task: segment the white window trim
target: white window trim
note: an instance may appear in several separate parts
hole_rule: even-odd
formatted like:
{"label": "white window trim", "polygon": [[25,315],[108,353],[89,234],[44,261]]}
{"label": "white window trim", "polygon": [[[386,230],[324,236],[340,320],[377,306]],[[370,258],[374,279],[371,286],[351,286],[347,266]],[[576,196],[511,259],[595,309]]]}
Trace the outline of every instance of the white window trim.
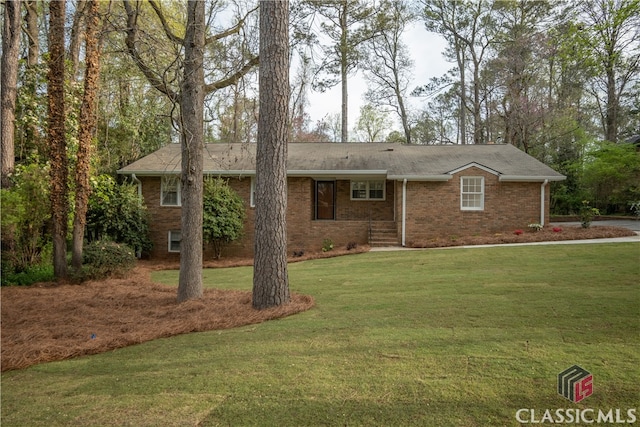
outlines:
{"label": "white window trim", "polygon": [[256,180],[254,176],[252,176],[250,182],[250,207],[254,208],[255,206],[256,192]]}
{"label": "white window trim", "polygon": [[[181,207],[181,184],[179,176],[171,175],[164,175],[161,179],[161,185],[160,204],[161,206],[174,207]],[[168,179],[175,179],[177,186],[177,200],[176,204],[165,204],[164,202],[165,184]]]}
{"label": "white window trim", "polygon": [[177,250],[173,249],[171,244],[172,242],[172,234],[175,233],[180,233],[180,242],[182,238],[181,235],[181,231],[179,230],[172,230],[168,232],[168,252],[171,253],[180,253],[180,249]]}
{"label": "white window trim", "polygon": [[[460,176],[460,209],[463,211],[484,211],[485,191],[485,180],[483,176]],[[470,193],[468,192],[466,193],[462,190],[464,189],[463,182],[466,179],[478,179],[478,177],[481,181],[481,193]],[[475,207],[463,206],[463,194],[481,194],[481,202],[479,207]]]}
{"label": "white window trim", "polygon": [[[355,201],[386,201],[386,180],[350,180],[350,186],[349,190],[350,200]],[[362,183],[366,183],[366,198],[353,198],[353,183]],[[381,182],[383,191],[382,198],[370,198],[370,184],[373,182]]]}

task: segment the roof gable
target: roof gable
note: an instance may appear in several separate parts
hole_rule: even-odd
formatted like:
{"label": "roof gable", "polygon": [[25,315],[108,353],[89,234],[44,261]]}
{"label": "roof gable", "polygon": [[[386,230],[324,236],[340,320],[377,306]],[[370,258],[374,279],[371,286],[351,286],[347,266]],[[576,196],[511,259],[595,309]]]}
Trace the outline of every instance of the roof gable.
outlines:
{"label": "roof gable", "polygon": [[500,173],[492,169],[475,162],[473,162],[448,172],[449,174],[453,175],[473,167],[480,169],[484,171],[492,174],[498,176],[500,175]]}

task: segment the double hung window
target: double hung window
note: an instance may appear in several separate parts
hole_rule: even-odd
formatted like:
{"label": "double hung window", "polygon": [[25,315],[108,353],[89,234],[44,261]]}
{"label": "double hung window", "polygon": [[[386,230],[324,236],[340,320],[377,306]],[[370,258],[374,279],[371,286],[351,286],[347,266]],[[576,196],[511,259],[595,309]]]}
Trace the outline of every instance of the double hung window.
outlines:
{"label": "double hung window", "polygon": [[461,177],[460,187],[461,189],[461,210],[484,210],[484,177]]}
{"label": "double hung window", "polygon": [[181,242],[181,231],[177,230],[172,230],[174,231],[169,231],[168,236],[168,251],[171,252],[176,252],[174,253],[180,252]]}
{"label": "double hung window", "polygon": [[161,186],[161,206],[181,206],[180,183],[180,177],[173,175],[169,176],[163,176]]}

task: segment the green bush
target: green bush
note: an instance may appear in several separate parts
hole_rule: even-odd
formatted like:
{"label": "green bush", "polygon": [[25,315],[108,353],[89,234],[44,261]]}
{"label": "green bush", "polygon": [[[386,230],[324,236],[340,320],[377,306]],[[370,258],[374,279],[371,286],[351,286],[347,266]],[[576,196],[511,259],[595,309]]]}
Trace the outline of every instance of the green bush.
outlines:
{"label": "green bush", "polygon": [[83,253],[83,266],[81,271],[77,273],[75,278],[77,281],[96,280],[112,277],[123,277],[136,266],[136,257],[134,251],[126,245],[104,240],[98,240],[85,245]]}
{"label": "green bush", "polygon": [[46,230],[50,217],[48,167],[36,164],[26,166],[18,165],[12,179],[14,184],[10,189],[0,189],[0,202],[2,209],[0,233],[2,237],[2,275],[25,272],[43,263],[45,249],[50,240],[50,236]]}
{"label": "green bush", "polygon": [[40,282],[53,281],[55,278],[52,265],[37,265],[28,268],[23,272],[5,274],[4,270],[1,279],[1,286],[25,286]]}
{"label": "green bush", "polygon": [[583,200],[579,209],[579,213],[581,224],[583,228],[589,228],[594,217],[595,216],[600,215],[599,209],[591,207],[589,201]]}
{"label": "green bush", "polygon": [[242,237],[244,228],[245,210],[242,198],[228,185],[228,182],[220,178],[206,178],[204,184],[203,207],[203,233],[204,241],[213,245],[216,258],[220,259],[223,246]]}
{"label": "green bush", "polygon": [[87,217],[87,237],[88,241],[110,240],[127,245],[134,249],[136,253],[144,253],[150,251],[152,243],[149,237],[149,226],[148,213],[137,192],[137,186],[127,183],[118,185],[114,179],[106,174],[91,179],[92,192],[90,196]]}
{"label": "green bush", "polygon": [[640,191],[640,155],[633,144],[619,144],[604,141],[595,143],[591,149],[584,154],[581,183],[589,195],[589,200],[593,201],[593,207],[604,213],[613,213],[625,211],[629,203],[635,200],[635,195]]}

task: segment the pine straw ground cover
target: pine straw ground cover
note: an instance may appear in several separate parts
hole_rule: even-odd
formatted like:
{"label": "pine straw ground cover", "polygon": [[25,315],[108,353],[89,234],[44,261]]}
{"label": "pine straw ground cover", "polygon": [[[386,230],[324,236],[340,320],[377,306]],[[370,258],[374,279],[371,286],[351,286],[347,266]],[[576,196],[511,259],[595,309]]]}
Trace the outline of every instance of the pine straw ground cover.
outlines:
{"label": "pine straw ground cover", "polygon": [[[44,283],[26,287],[4,287],[1,291],[2,326],[1,347],[1,371],[21,369],[35,364],[99,353],[159,338],[192,332],[232,328],[284,317],[310,309],[315,304],[311,296],[292,294],[292,303],[278,308],[259,311],[252,309],[250,292],[233,290],[205,289],[203,299],[176,304],[176,289],[151,282],[149,273],[152,269],[177,269],[178,265],[163,265],[141,262],[131,275],[125,278],[90,282],[80,285]],[[546,228],[538,232],[523,230],[522,235],[471,237],[444,240],[433,246],[451,246],[475,244],[584,239],[627,236],[635,234],[623,228],[597,226],[589,228],[564,227],[560,233]],[[309,254],[293,259],[297,261],[367,251],[367,247],[359,247],[354,250],[334,250],[329,253]],[[229,259],[218,262],[207,262],[204,267],[225,267],[251,264],[250,260]]]}
{"label": "pine straw ground cover", "polygon": [[57,285],[49,283],[24,288],[10,287],[2,289],[2,332],[1,371],[24,368],[39,363],[66,359],[84,355],[95,354],[159,338],[192,332],[231,328],[283,317],[307,310],[313,306],[315,300],[308,296],[292,294],[292,303],[277,308],[258,310],[252,308],[250,291],[206,289],[201,299],[177,304],[176,299],[176,289],[150,282],[149,267],[137,267],[132,275],[124,279],[114,279],[90,282],[80,285]]}
{"label": "pine straw ground cover", "polygon": [[431,248],[457,246],[477,245],[488,244],[504,244],[557,241],[623,237],[636,235],[633,231],[625,228],[608,226],[594,226],[586,228],[571,226],[559,226],[557,227],[545,227],[538,231],[534,231],[527,228],[489,235],[465,236],[451,236],[448,238],[436,238],[428,241],[412,242],[408,242],[408,247],[419,248]]}

